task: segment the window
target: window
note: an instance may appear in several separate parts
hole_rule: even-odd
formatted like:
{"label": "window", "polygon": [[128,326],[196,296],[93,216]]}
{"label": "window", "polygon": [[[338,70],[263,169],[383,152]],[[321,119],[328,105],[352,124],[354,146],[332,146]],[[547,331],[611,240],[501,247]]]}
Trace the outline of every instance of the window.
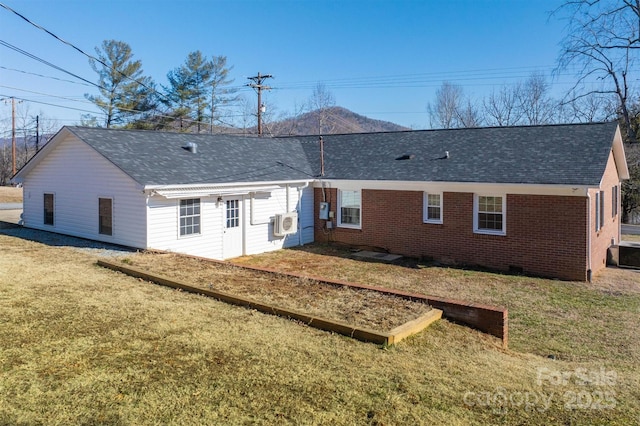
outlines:
{"label": "window", "polygon": [[346,191],[338,190],[338,196],[339,212],[338,225],[343,227],[360,228],[361,226],[361,193],[359,190],[351,191]]}
{"label": "window", "polygon": [[595,193],[595,230],[598,231],[604,226],[604,191],[600,191]]}
{"label": "window", "polygon": [[442,223],[442,194],[438,194],[428,193],[424,192],[424,201],[423,222],[428,223]]}
{"label": "window", "polygon": [[186,199],[180,201],[180,236],[200,234],[200,199]]}
{"label": "window", "polygon": [[234,228],[239,226],[240,215],[239,200],[235,199],[236,200],[226,200],[226,228]]}
{"label": "window", "polygon": [[612,187],[612,217],[616,217],[618,213],[618,203],[619,205],[618,196],[618,187],[617,185]]}
{"label": "window", "polygon": [[112,203],[112,199],[108,198],[99,198],[99,234],[108,235],[112,235],[113,229]]}
{"label": "window", "polygon": [[506,235],[506,222],[505,218],[506,212],[506,197],[502,196],[482,196],[476,195],[474,198],[474,232],[501,235]]}
{"label": "window", "polygon": [[54,226],[54,194],[48,193],[44,193],[44,215],[43,224],[48,225]]}

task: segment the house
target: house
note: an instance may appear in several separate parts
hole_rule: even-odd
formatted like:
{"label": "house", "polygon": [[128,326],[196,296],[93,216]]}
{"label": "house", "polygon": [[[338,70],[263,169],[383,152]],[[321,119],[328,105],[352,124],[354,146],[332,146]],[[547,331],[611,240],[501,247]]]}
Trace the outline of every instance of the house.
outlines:
{"label": "house", "polygon": [[[285,141],[275,144],[266,139],[142,131],[112,130],[95,128],[65,127],[15,175],[14,180],[23,184],[24,226],[143,249],[158,249],[217,259],[226,259],[246,254],[253,254],[313,242],[313,182],[305,153],[297,141]],[[276,215],[281,222],[291,224],[287,230],[273,229]],[[297,167],[289,167],[279,160],[285,158]]]}
{"label": "house", "polygon": [[465,264],[572,280],[587,280],[606,265],[608,247],[620,241],[620,181],[629,177],[620,131],[615,123],[580,124],[331,135],[316,137],[259,138],[236,136],[182,134],[66,127],[13,178],[24,185],[25,226],[137,247],[168,250],[218,259],[223,259],[319,241],[332,241],[449,263]]}

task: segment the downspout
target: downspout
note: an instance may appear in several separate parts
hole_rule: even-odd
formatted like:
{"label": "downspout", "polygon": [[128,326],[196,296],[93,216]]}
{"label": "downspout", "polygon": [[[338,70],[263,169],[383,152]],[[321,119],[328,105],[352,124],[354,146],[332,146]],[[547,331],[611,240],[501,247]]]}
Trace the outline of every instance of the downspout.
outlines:
{"label": "downspout", "polygon": [[[299,209],[298,216],[300,224],[302,223],[303,213],[303,207],[302,198],[304,189],[305,189],[309,186],[309,182],[307,182],[303,185],[305,186],[297,187],[298,195]],[[303,229],[300,225],[298,234],[299,244],[300,246],[304,245],[302,237]]]}
{"label": "downspout", "polygon": [[591,283],[592,274],[592,270],[591,247],[591,229],[592,224],[591,219],[592,215],[591,214],[591,197],[588,189],[586,190],[587,194],[588,206],[587,210],[588,218],[587,241],[587,268],[588,266],[587,273],[587,281]]}

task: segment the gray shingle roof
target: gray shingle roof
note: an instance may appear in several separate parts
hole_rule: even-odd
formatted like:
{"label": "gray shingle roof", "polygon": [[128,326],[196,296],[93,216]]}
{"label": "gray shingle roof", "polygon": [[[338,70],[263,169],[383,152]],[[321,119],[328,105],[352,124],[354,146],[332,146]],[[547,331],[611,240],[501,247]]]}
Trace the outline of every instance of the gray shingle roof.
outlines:
{"label": "gray shingle roof", "polygon": [[[67,127],[71,132],[96,150],[140,184],[147,185],[207,184],[241,182],[263,182],[311,179],[311,172],[306,155],[298,141],[292,140],[275,143],[270,139],[240,136],[180,133],[145,131],[104,129],[79,127]],[[192,153],[183,148],[190,142],[197,143],[197,153]]]}
{"label": "gray shingle roof", "polygon": [[[617,127],[616,123],[581,124],[440,130],[333,135],[324,136],[325,179],[538,184],[598,185],[602,177]],[[193,134],[68,127],[70,131],[95,149],[139,183],[146,185],[212,184],[218,183],[304,180],[320,175],[319,137],[261,138],[224,135]],[[189,142],[197,143],[197,153],[192,153],[182,148]],[[411,159],[398,160],[403,155]],[[443,158],[447,151],[450,158]]]}
{"label": "gray shingle roof", "polygon": [[[580,124],[415,131],[387,133],[328,135],[324,137],[325,178],[353,180],[381,180],[539,184],[600,185],[617,127],[616,123]],[[305,147],[311,157],[316,156],[312,163],[319,164],[317,145],[313,146],[308,142],[317,141],[317,137],[304,137]],[[403,156],[411,156],[406,160],[395,160]],[[449,152],[449,158],[443,159],[445,152]],[[320,169],[315,167],[315,174]]]}

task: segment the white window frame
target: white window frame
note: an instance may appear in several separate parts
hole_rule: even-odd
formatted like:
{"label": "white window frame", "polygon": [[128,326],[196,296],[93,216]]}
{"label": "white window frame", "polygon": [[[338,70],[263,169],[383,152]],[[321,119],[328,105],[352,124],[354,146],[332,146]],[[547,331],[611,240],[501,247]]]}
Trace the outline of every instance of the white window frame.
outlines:
{"label": "white window frame", "polygon": [[[474,194],[473,207],[473,229],[474,233],[480,234],[497,235],[502,236],[506,235],[507,229],[507,198],[506,194],[482,194]],[[500,230],[489,229],[479,228],[479,214],[481,213],[479,210],[479,201],[480,197],[501,197],[502,205],[501,209],[502,219],[502,229]]]}
{"label": "white window frame", "polygon": [[[442,224],[443,222],[443,193],[433,192],[424,192],[423,199],[423,223]],[[433,218],[429,218],[429,213],[428,211],[429,207],[439,207],[439,218],[435,219]],[[429,205],[429,195],[435,196],[436,194],[439,198],[439,205]]]}
{"label": "white window frame", "polygon": [[618,215],[619,195],[619,189],[618,185],[614,185],[612,188],[612,217],[614,218]]}
{"label": "white window frame", "polygon": [[[337,226],[345,228],[357,229],[361,229],[362,225],[362,190],[342,190],[338,189],[337,194],[337,209],[338,215],[337,222]],[[358,224],[346,223],[342,223],[342,196],[343,192],[358,193],[360,203],[358,207],[359,213]]]}
{"label": "white window frame", "polygon": [[[179,238],[185,238],[196,237],[202,235],[202,200],[199,198],[186,198],[184,199],[180,199],[177,205],[178,211],[178,234]],[[198,216],[198,232],[182,233],[182,218],[193,218]],[[182,215],[182,202],[190,200],[198,200],[198,213]],[[191,224],[192,225],[185,225],[185,227],[192,227],[195,225]]]}

